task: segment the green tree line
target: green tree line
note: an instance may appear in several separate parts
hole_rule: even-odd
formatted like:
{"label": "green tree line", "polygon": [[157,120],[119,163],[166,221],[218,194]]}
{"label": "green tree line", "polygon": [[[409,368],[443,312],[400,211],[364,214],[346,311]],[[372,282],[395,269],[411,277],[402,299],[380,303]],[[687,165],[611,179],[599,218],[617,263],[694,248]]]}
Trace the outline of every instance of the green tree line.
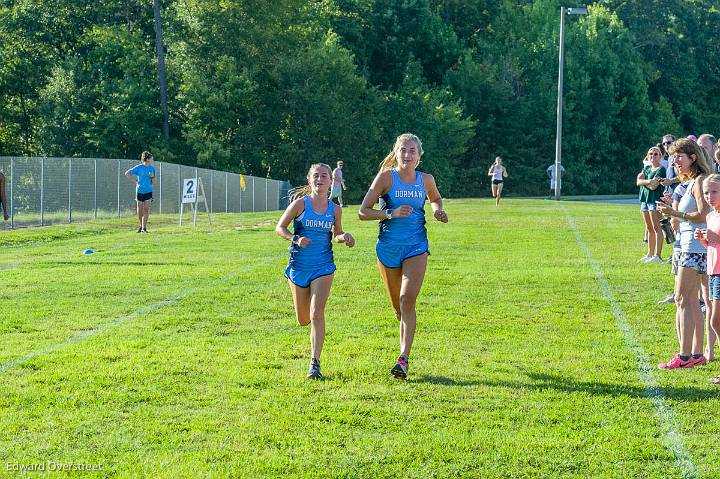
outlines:
{"label": "green tree line", "polygon": [[[417,133],[425,143],[422,169],[435,175],[442,193],[451,197],[487,195],[487,171],[496,154],[503,157],[509,172],[507,193],[525,195],[547,194],[546,169],[554,158],[560,1],[554,0],[166,0],[161,5],[167,75],[170,139],[163,138],[152,0],[0,0],[0,155],[13,155],[136,158],[148,148],[161,160],[302,182],[310,163],[344,160],[350,200],[359,200],[398,133]],[[646,150],[665,132],[681,135],[715,131],[720,113],[715,106],[720,80],[720,9],[710,0],[605,0],[588,5],[588,16],[566,18],[563,160],[565,194],[627,193],[636,191],[634,179]]]}

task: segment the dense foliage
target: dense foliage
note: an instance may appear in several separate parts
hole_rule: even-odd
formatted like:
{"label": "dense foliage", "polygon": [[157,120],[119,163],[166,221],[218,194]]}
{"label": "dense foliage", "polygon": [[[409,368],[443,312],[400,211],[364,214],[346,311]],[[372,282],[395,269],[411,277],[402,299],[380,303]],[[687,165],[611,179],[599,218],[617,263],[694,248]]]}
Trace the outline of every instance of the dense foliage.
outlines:
{"label": "dense foliage", "polygon": [[[357,201],[398,134],[409,130],[424,139],[423,169],[434,174],[447,197],[486,194],[488,168],[496,154],[504,157],[510,174],[508,194],[541,194],[547,191],[546,169],[554,157],[560,1],[554,0],[231,0],[164,0],[162,8],[170,119],[170,140],[163,139],[152,0],[0,0],[0,155],[135,157],[144,149],[152,149],[158,159],[302,182],[310,163],[344,160],[351,198]],[[710,0],[604,0],[589,6],[589,16],[567,18],[563,157],[566,168],[565,193],[615,193],[635,191],[634,174],[646,149],[667,131],[679,135],[713,131],[720,119],[713,100],[720,85],[720,11]]]}

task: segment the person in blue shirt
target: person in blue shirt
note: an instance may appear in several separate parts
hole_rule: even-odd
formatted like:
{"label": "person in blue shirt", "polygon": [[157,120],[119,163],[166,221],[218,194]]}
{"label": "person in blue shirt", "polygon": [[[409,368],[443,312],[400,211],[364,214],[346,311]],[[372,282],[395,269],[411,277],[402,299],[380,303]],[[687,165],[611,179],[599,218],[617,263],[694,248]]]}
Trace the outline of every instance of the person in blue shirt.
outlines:
{"label": "person in blue shirt", "polygon": [[153,163],[154,159],[151,153],[144,151],[141,155],[141,163],[130,169],[125,172],[125,176],[136,184],[137,213],[139,221],[138,233],[147,233],[147,227],[153,195],[153,187],[155,183],[155,178],[156,172]]}
{"label": "person in blue shirt", "polygon": [[[290,191],[291,202],[276,225],[275,232],[283,238],[291,242],[289,261],[285,272],[293,297],[297,322],[302,326],[310,324],[311,359],[307,377],[314,379],[322,379],[320,368],[320,356],[324,342],[325,332],[325,306],[328,299],[336,268],[333,255],[331,240],[353,247],[355,243],[353,236],[342,229],[342,210],[329,200],[329,192],[332,182],[332,172],[328,165],[319,163],[311,166],[307,176],[308,184]],[[287,228],[293,222],[293,233]]]}
{"label": "person in blue shirt", "polygon": [[[390,372],[395,378],[407,379],[409,356],[416,328],[416,303],[425,275],[429,254],[424,207],[425,201],[429,200],[435,219],[444,223],[448,223],[448,217],[443,208],[442,199],[432,175],[417,171],[423,151],[421,140],[413,134],[405,133],[397,138],[392,150],[383,161],[380,169],[364,198],[359,213],[360,220],[380,220],[378,241],[376,247],[379,269],[396,316],[400,321],[400,355]],[[379,201],[380,209],[373,208]]]}

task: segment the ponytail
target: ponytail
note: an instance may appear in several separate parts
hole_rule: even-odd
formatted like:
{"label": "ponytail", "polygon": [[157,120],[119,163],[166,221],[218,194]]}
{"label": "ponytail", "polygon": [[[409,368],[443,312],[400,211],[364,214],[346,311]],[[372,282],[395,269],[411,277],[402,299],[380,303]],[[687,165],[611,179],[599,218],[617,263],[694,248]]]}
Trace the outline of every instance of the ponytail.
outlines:
{"label": "ponytail", "polygon": [[293,188],[288,191],[288,197],[290,202],[294,201],[307,195],[311,193],[312,190],[310,185],[305,185]]}
{"label": "ponytail", "polygon": [[396,157],[394,149],[384,158],[380,165],[380,173],[391,169],[398,165],[397,157]]}

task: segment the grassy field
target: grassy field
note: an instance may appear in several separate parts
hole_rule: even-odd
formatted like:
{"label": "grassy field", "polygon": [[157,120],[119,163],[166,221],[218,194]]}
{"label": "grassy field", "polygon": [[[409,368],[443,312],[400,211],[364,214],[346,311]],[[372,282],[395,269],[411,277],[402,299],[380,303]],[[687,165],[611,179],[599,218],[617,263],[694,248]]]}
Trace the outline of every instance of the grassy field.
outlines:
{"label": "grassy field", "polygon": [[177,227],[174,217],[153,217],[148,235],[135,234],[133,220],[2,232],[0,258],[0,477],[39,477],[16,469],[95,466],[96,471],[50,471],[49,477],[412,477],[416,478],[479,477],[720,477],[719,390],[707,381],[720,372],[717,363],[691,370],[659,371],[655,366],[675,353],[674,306],[655,304],[673,288],[668,264],[639,264],[643,252],[641,217],[635,206],[505,199],[497,209],[490,200],[447,201],[450,224],[429,223],[432,256],[418,306],[418,329],[407,382],[391,380],[388,373],[398,353],[398,331],[375,264],[376,223],[359,223],[355,208],[345,209],[344,226],[358,238],[357,248],[334,247],[338,270],[327,310],[327,337],[322,359],[325,381],[306,381],[310,331],[295,324],[290,293],[283,275],[287,244],[272,233],[279,212],[213,216],[213,225]]}

